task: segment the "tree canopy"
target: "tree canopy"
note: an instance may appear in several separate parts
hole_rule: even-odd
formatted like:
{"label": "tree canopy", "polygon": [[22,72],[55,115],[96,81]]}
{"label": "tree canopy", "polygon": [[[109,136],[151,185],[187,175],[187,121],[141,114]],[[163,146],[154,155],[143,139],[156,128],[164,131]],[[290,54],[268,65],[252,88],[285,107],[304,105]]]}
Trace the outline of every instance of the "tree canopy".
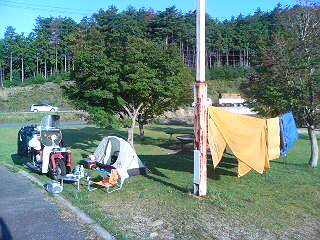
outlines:
{"label": "tree canopy", "polygon": [[273,45],[267,47],[261,48],[260,54],[256,57],[253,66],[253,72],[249,77],[249,81],[243,85],[243,90],[249,99],[249,103],[253,107],[261,114],[265,116],[275,116],[288,111],[293,111],[300,125],[307,126],[311,142],[311,156],[309,164],[313,167],[317,166],[318,156],[318,152],[317,139],[314,131],[316,127],[320,122],[319,114],[320,106],[320,6],[317,4],[311,4],[305,1],[305,4],[289,9],[285,9],[282,13],[280,19],[280,27],[284,30],[272,36]]}
{"label": "tree canopy", "polygon": [[[80,107],[85,109],[92,113],[101,125],[113,125],[114,115],[123,120],[132,120],[129,125],[132,129],[138,116],[139,118],[139,123],[143,125],[153,118],[168,110],[172,110],[183,104],[189,100],[192,87],[192,77],[191,73],[183,63],[177,48],[173,46],[168,47],[143,38],[129,36],[125,36],[109,45],[109,39],[100,27],[94,27],[85,34],[85,41],[78,43],[83,46],[77,52],[75,56],[75,70],[72,74],[72,78],[75,79],[75,84],[67,89],[69,95]],[[114,32],[110,34],[118,34]]]}
{"label": "tree canopy", "polygon": [[[196,56],[196,36],[196,19],[194,11],[184,13],[173,6],[161,11],[155,11],[151,9],[137,9],[130,7],[121,12],[113,5],[106,9],[102,9],[88,17],[83,18],[79,24],[67,17],[49,18],[38,17],[33,31],[28,36],[17,33],[13,27],[9,26],[0,42],[0,76],[6,86],[20,84],[23,75],[26,83],[36,77],[40,77],[46,80],[49,76],[72,71],[74,63],[74,58],[78,45],[77,41],[83,39],[83,34],[93,27],[103,34],[106,41],[109,45],[127,36],[132,36],[157,42],[166,46],[175,45],[179,50],[184,63],[191,68],[195,68]],[[252,15],[246,16],[240,15],[230,20],[220,21],[208,15],[206,19],[207,37],[207,64],[209,68],[218,67],[222,65],[241,66],[249,66],[251,56],[254,56],[261,46],[271,45],[270,37],[277,29],[278,14],[282,11],[281,6],[277,6],[273,11],[267,12],[257,11]]]}

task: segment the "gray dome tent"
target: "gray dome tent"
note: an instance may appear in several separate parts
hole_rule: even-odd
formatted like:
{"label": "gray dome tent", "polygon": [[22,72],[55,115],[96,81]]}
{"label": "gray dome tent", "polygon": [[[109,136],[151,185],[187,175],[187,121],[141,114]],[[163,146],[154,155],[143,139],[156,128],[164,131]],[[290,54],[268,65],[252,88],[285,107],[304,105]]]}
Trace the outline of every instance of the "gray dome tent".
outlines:
{"label": "gray dome tent", "polygon": [[97,162],[110,165],[118,169],[123,169],[128,172],[129,176],[142,175],[146,173],[146,168],[137,155],[135,151],[129,143],[123,139],[115,136],[110,136],[103,138],[99,145],[94,153],[95,159]]}

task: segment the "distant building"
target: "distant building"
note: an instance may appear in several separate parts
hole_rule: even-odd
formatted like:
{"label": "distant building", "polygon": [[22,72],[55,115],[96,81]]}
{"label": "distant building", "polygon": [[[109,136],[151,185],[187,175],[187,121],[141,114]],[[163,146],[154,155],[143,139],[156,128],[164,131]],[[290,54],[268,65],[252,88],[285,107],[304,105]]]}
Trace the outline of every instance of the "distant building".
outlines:
{"label": "distant building", "polygon": [[245,99],[242,98],[240,94],[232,93],[224,93],[219,95],[218,104],[221,106],[225,106],[229,107],[234,106],[240,106],[244,104],[245,103]]}
{"label": "distant building", "polygon": [[247,115],[255,115],[256,113],[251,110],[251,109],[247,107],[245,103],[245,99],[240,96],[242,95],[235,93],[224,93],[219,95],[218,104],[219,107],[224,107],[225,109],[226,110],[235,113]]}

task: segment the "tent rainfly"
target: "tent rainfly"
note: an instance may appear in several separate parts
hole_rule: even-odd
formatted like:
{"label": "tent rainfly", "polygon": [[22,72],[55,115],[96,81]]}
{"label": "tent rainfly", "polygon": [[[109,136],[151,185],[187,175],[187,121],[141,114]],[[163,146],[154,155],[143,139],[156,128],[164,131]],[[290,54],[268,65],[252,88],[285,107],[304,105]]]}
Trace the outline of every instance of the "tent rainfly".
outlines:
{"label": "tent rainfly", "polygon": [[114,136],[110,136],[103,138],[99,145],[94,153],[95,158],[97,162],[110,165],[118,169],[124,169],[128,172],[129,176],[142,175],[146,174],[146,168],[137,155],[135,151],[129,143],[125,140],[121,138]]}

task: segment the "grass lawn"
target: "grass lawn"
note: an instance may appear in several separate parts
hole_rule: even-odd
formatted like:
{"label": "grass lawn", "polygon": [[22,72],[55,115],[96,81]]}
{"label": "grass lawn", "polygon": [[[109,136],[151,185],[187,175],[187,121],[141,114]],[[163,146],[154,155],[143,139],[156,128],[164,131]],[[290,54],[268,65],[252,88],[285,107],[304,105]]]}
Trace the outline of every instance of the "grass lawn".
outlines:
{"label": "grass lawn", "polygon": [[[62,194],[96,220],[119,239],[147,239],[153,237],[157,239],[232,239],[297,238],[301,237],[305,239],[319,233],[320,219],[320,169],[309,169],[307,165],[309,154],[309,141],[303,134],[293,151],[289,154],[288,162],[285,166],[282,160],[274,161],[270,170],[263,176],[253,172],[239,179],[236,177],[237,165],[232,155],[226,154],[219,168],[214,171],[210,160],[208,167],[208,196],[204,198],[196,198],[191,194],[193,185],[193,154],[191,150],[177,151],[176,143],[167,141],[169,136],[163,132],[169,128],[180,128],[182,132],[190,129],[186,127],[159,125],[151,125],[146,130],[146,140],[142,144],[136,136],[135,148],[142,161],[148,166],[150,173],[146,176],[132,177],[125,182],[122,190],[109,194],[99,190],[87,193],[85,185],[80,193],[76,192],[74,186],[66,185]],[[89,154],[94,151],[103,136],[114,134],[126,135],[126,130],[110,131],[97,128],[85,128],[83,129],[68,129],[64,131],[65,141],[73,149],[74,161],[79,161]],[[18,129],[0,129],[0,163],[5,163],[20,168],[27,169],[23,164],[23,160],[16,155],[16,138]],[[37,176],[45,182],[49,180],[46,176]]]}

